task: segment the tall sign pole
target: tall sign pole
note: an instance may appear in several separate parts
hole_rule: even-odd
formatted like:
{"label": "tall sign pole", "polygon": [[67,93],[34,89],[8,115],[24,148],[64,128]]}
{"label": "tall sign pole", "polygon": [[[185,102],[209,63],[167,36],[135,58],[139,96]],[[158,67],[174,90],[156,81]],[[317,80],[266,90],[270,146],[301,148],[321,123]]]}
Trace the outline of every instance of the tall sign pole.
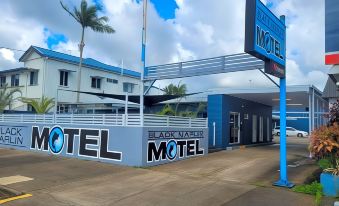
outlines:
{"label": "tall sign pole", "polygon": [[[286,187],[290,188],[294,186],[294,184],[289,182],[288,180],[287,173],[287,155],[286,136],[286,76],[280,78],[280,179],[276,182],[273,185]],[[285,26],[285,16],[280,16],[280,20]],[[286,57],[285,59],[285,64],[286,62]]]}
{"label": "tall sign pole", "polygon": [[280,180],[274,183],[274,185],[289,188],[295,186],[287,180],[287,162],[286,139],[286,64],[286,35],[285,16],[281,16],[279,20],[260,0],[246,0],[245,46],[245,52],[265,61],[265,73],[272,75],[276,77],[280,78]]}
{"label": "tall sign pole", "polygon": [[147,17],[147,6],[148,0],[143,0],[143,19],[142,38],[142,43],[141,62],[141,76],[140,95],[140,126],[143,126],[144,124],[144,74],[146,69],[145,65],[146,53],[146,35]]}

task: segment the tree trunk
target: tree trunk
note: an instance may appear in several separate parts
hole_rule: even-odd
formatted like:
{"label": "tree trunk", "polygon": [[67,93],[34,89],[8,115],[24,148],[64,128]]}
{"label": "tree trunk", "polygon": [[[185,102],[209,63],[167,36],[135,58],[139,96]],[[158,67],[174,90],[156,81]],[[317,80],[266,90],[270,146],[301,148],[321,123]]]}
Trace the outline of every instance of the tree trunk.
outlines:
{"label": "tree trunk", "polygon": [[81,102],[80,101],[80,95],[79,90],[80,92],[81,78],[81,70],[83,58],[82,59],[83,53],[83,49],[85,45],[84,42],[84,32],[85,28],[83,26],[82,28],[82,32],[81,41],[79,45],[80,55],[79,67],[78,71],[77,86],[77,103]]}

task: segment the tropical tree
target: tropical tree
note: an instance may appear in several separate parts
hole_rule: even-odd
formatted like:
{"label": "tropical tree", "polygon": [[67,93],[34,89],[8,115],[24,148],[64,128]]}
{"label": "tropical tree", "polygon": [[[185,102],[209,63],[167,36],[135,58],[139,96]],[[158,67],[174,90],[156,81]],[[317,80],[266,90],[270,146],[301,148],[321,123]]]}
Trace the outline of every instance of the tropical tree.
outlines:
{"label": "tropical tree", "polygon": [[3,113],[4,109],[8,106],[10,106],[13,100],[13,96],[15,92],[21,93],[21,91],[17,88],[9,90],[8,89],[7,84],[6,83],[2,89],[1,87],[0,94],[0,113]]}
{"label": "tropical tree", "polygon": [[170,84],[163,89],[166,95],[177,95],[179,96],[175,109],[175,115],[177,115],[177,111],[180,103],[182,99],[186,94],[187,90],[186,84],[181,84],[179,81],[178,85]]}
{"label": "tropical tree", "polygon": [[54,102],[54,98],[50,98],[43,96],[39,99],[38,100],[33,98],[27,98],[23,97],[19,99],[22,101],[22,102],[32,106],[38,115],[39,114],[44,114],[49,112],[49,110],[53,108],[55,104]]}
{"label": "tropical tree", "polygon": [[[113,33],[116,31],[106,23],[110,20],[107,16],[98,17],[98,12],[102,11],[102,6],[98,4],[89,6],[88,5],[86,0],[82,0],[80,5],[80,9],[74,6],[73,11],[72,11],[60,1],[60,3],[63,9],[81,25],[81,38],[79,46],[80,54],[79,68],[77,84],[77,90],[80,91],[81,70],[83,58],[82,59],[83,54],[83,50],[85,45],[84,40],[85,28],[89,28],[96,32],[105,33]],[[77,93],[77,100],[79,103],[79,93]]]}

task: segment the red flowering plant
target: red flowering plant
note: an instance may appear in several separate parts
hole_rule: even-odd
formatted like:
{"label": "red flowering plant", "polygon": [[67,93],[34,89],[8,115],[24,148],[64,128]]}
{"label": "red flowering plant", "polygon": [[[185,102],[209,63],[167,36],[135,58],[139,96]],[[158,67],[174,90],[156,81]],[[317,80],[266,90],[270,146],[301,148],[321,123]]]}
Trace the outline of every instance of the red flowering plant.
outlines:
{"label": "red flowering plant", "polygon": [[309,148],[315,157],[319,160],[319,164],[324,170],[328,168],[334,168],[336,165],[339,159],[339,124],[335,122],[330,126],[323,126],[316,129],[311,133],[310,140],[310,144]]}

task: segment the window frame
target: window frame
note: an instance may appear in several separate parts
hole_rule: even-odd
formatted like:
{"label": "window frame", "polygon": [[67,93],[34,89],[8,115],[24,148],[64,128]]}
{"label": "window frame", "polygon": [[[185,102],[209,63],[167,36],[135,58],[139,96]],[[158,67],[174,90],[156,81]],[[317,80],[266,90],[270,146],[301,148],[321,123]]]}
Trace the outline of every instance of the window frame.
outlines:
{"label": "window frame", "polygon": [[[38,85],[38,71],[30,71],[30,77],[29,81],[30,79],[30,84],[28,85],[33,86]],[[33,73],[33,78],[32,76]]]}
{"label": "window frame", "polygon": [[[134,89],[134,86],[135,84],[128,82],[123,82],[123,92],[128,93],[133,93]],[[127,88],[127,91],[124,89]]]}
{"label": "window frame", "polygon": [[91,77],[91,88],[96,89],[101,89],[101,80],[102,78],[95,77]]}
{"label": "window frame", "polygon": [[68,82],[69,76],[69,72],[64,70],[59,70],[59,86],[67,87],[69,86]]}
{"label": "window frame", "polygon": [[[5,79],[7,79],[6,76],[0,76],[0,88],[1,88],[5,87],[6,83],[7,80]],[[3,79],[4,81],[5,82],[2,81]]]}
{"label": "window frame", "polygon": [[20,74],[12,74],[11,77],[11,87],[18,87],[20,84]]}

